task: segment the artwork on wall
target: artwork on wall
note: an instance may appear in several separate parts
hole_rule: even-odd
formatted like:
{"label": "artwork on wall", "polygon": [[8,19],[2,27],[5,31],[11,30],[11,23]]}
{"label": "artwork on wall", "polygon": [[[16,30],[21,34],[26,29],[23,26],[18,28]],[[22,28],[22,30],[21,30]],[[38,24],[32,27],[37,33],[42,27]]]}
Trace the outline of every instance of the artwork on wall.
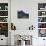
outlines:
{"label": "artwork on wall", "polygon": [[29,18],[29,10],[27,9],[19,9],[17,12],[17,16],[19,19],[22,18],[20,19],[24,18],[22,19]]}

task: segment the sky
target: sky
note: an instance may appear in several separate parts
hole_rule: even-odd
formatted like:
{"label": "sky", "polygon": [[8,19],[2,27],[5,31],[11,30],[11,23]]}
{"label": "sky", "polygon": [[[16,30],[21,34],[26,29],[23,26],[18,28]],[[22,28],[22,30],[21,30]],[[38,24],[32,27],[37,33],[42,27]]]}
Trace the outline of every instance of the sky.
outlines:
{"label": "sky", "polygon": [[22,9],[18,9],[18,11],[22,11],[21,10],[25,12],[25,13],[29,13],[30,10],[25,8],[20,8]]}

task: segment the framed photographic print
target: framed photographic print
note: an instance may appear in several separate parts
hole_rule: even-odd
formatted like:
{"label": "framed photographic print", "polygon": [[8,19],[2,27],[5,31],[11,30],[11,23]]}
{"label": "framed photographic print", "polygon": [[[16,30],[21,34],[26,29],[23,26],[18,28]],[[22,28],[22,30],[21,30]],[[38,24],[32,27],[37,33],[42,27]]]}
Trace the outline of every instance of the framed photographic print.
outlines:
{"label": "framed photographic print", "polygon": [[29,10],[27,9],[19,9],[17,12],[17,18],[22,19],[29,19]]}

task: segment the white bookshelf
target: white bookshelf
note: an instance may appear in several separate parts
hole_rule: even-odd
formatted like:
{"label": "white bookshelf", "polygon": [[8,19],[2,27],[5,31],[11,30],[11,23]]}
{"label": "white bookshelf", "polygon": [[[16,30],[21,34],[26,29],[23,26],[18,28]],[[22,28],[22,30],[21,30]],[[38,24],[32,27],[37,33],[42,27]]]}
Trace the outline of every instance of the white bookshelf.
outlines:
{"label": "white bookshelf", "polygon": [[[8,36],[8,22],[9,24],[8,19],[9,21],[8,14],[8,3],[0,3],[0,27],[2,30],[0,31],[4,30],[3,31],[5,30],[5,33],[3,32],[7,38]],[[0,33],[1,35],[1,31]],[[2,29],[2,27],[3,27],[3,28]],[[6,29],[3,29],[4,28]],[[6,36],[6,34],[7,34],[7,35]]]}
{"label": "white bookshelf", "polygon": [[[43,31],[41,32],[45,31],[46,33],[46,3],[39,3],[38,6],[38,27],[39,37],[45,37],[46,37],[46,35],[41,33],[40,35],[40,31]],[[44,35],[45,36],[43,36],[43,35]]]}
{"label": "white bookshelf", "polygon": [[[0,24],[8,24],[8,33],[6,32],[8,34],[8,37],[5,37],[5,38],[3,37],[3,39],[5,39],[5,41],[4,40],[0,40],[0,45],[7,45],[7,46],[12,44],[10,44],[12,42],[9,39],[10,36],[9,36],[9,30],[11,25],[10,25],[11,5],[10,2],[11,2],[11,0],[0,0],[0,4],[2,4],[2,3],[5,4],[6,3],[8,4],[8,10],[5,9],[0,9],[0,12],[8,12],[8,15],[4,15],[4,16],[2,16],[0,15],[0,18],[7,18],[8,21],[7,22],[3,22],[3,21],[2,22],[0,21]],[[2,34],[0,38],[2,37]],[[2,6],[0,5],[0,6]],[[2,30],[1,30],[2,31]],[[5,42],[6,41],[6,42]],[[5,44],[6,43],[6,44]]]}

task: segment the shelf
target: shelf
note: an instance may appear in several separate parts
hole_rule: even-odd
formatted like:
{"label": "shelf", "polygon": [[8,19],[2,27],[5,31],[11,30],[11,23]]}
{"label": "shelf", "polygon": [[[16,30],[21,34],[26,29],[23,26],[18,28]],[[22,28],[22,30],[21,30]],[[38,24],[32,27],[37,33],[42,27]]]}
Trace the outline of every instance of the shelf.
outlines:
{"label": "shelf", "polygon": [[46,29],[46,28],[37,28],[40,29]]}
{"label": "shelf", "polygon": [[42,16],[37,16],[40,17],[46,17],[46,15]]}
{"label": "shelf", "polygon": [[46,10],[37,10],[40,11],[46,11]]}
{"label": "shelf", "polygon": [[0,22],[1,23],[9,23],[7,22]]}
{"label": "shelf", "polygon": [[7,16],[0,16],[1,17],[9,17]]}
{"label": "shelf", "polygon": [[46,22],[37,22],[40,23],[46,23]]}
{"label": "shelf", "polygon": [[1,11],[9,11],[7,10],[0,10]]}

